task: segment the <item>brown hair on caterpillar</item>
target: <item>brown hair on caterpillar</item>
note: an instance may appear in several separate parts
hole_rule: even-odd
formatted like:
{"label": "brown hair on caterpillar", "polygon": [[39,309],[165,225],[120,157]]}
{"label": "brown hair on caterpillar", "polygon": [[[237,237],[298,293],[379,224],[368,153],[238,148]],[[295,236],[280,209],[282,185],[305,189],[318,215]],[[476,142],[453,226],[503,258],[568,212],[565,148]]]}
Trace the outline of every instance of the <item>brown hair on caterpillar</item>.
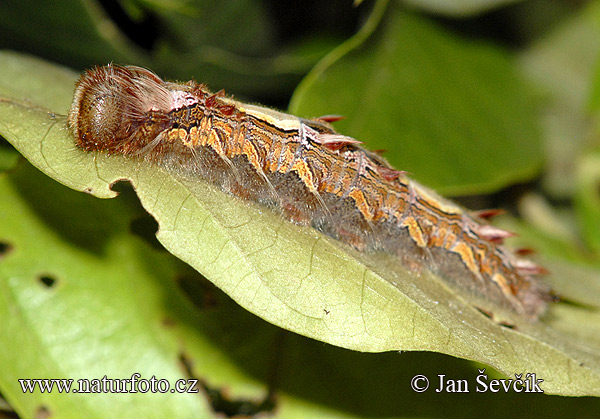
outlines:
{"label": "brown hair on caterpillar", "polygon": [[546,270],[501,245],[510,233],[492,226],[486,220],[493,212],[477,214],[469,212],[408,178],[404,172],[393,169],[379,154],[362,148],[357,140],[337,133],[328,123],[332,117],[311,120],[236,101],[220,92],[215,94],[193,81],[183,84],[165,82],[151,72],[141,68],[109,65],[88,71],[78,80],[68,122],[78,146],[85,150],[137,156],[189,176],[199,176],[237,197],[257,202],[280,211],[285,218],[297,224],[309,225],[360,251],[383,251],[397,256],[406,266],[418,269],[425,266],[451,282],[502,307],[506,307],[532,321],[537,320],[553,297],[539,278]]}

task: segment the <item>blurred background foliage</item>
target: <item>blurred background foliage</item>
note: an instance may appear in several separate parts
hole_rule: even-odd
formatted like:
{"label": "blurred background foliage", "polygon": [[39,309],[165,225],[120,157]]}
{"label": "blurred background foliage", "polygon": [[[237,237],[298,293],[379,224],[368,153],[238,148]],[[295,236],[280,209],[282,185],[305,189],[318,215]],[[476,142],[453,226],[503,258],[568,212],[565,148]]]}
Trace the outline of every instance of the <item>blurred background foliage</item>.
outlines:
{"label": "blurred background foliage", "polygon": [[[519,0],[393,0],[387,1],[175,0],[65,0],[52,3],[32,0],[5,0],[0,3],[0,47],[34,55],[79,70],[110,62],[145,66],[169,80],[198,80],[217,90],[223,88],[241,99],[290,110],[307,117],[338,113],[348,118],[335,124],[340,131],[364,141],[371,149],[386,148],[390,162],[427,184],[448,193],[467,196],[464,201],[475,207],[501,206],[518,212],[526,224],[519,232],[549,258],[564,258],[597,270],[600,247],[600,149],[597,120],[600,97],[600,74],[597,63],[600,50],[600,5],[597,1]],[[466,362],[432,354],[403,354],[401,359],[411,367],[399,368],[395,354],[380,356],[346,352],[295,336],[288,337],[288,348],[301,348],[319,354],[319,378],[292,367],[312,361],[298,349],[288,350],[288,370],[300,377],[281,386],[290,396],[279,397],[289,417],[310,412],[332,417],[359,416],[504,416],[508,408],[524,416],[562,417],[599,410],[597,400],[542,397],[466,395],[459,407],[454,397],[424,394],[420,408],[407,384],[412,374],[450,372],[467,379],[476,370]],[[232,371],[225,378],[205,373],[237,397],[261,398],[267,366],[253,359],[252,350],[267,352],[264,347],[279,331],[237,308],[215,290],[223,306],[209,320],[216,323],[229,316],[241,331],[229,324],[207,326],[220,354],[236,353],[233,360],[217,360],[215,369]],[[250,329],[267,338],[241,354],[235,342]],[[15,167],[18,156],[6,143],[0,143],[0,171]],[[184,329],[186,333],[199,328],[192,306],[180,309],[193,319]],[[239,412],[216,391],[212,403],[226,403],[228,415]],[[28,404],[19,404],[20,412],[41,412]],[[21,185],[29,184],[28,176],[20,171]],[[362,371],[377,371],[378,377],[362,376]],[[193,287],[185,292],[208,294]],[[382,393],[380,383],[388,383]]]}
{"label": "blurred background foliage", "polygon": [[320,2],[315,0],[306,2],[239,0],[209,1],[181,0],[155,1],[91,1],[69,0],[50,5],[35,0],[11,1],[3,2],[0,23],[3,29],[2,47],[28,52],[80,70],[109,62],[147,66],[165,78],[184,80],[195,78],[212,86],[221,86],[248,98],[284,106],[295,86],[317,61],[338,43],[351,35],[368,12],[368,5],[355,9],[349,1]]}
{"label": "blurred background foliage", "polygon": [[[238,98],[285,109],[294,93],[291,110],[307,117],[336,113],[347,118],[335,125],[342,133],[357,137],[373,149],[388,149],[387,159],[397,167],[413,174],[418,180],[445,193],[467,195],[494,191],[539,177],[545,161],[551,162],[546,178],[553,194],[572,193],[574,172],[569,165],[580,151],[586,115],[584,109],[593,80],[598,40],[597,8],[587,1],[460,0],[449,2],[430,0],[352,2],[348,0],[317,1],[235,0],[218,1],[182,0],[157,1],[141,0],[116,1],[68,0],[50,5],[33,0],[6,0],[0,6],[1,47],[26,52],[80,70],[109,62],[147,66],[164,78],[174,80],[196,79],[216,90],[224,88]],[[542,113],[557,111],[549,105],[564,102],[562,95],[571,95],[571,107],[544,119]]]}

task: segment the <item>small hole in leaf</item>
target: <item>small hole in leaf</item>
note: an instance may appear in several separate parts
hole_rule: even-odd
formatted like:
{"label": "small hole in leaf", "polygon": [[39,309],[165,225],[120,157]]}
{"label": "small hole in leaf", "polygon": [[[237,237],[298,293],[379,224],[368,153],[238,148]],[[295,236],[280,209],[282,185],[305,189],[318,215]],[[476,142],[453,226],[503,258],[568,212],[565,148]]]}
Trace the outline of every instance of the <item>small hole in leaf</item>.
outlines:
{"label": "small hole in leaf", "polygon": [[180,353],[180,361],[188,377],[193,379],[197,379],[197,384],[198,390],[202,389],[207,397],[212,408],[215,413],[228,417],[253,417],[259,415],[263,416],[272,414],[276,406],[276,399],[274,394],[270,393],[266,395],[264,399],[260,400],[247,399],[243,398],[231,398],[228,394],[226,389],[219,387],[212,387],[204,380],[194,377],[192,369],[192,360],[184,353]]}
{"label": "small hole in leaf", "polygon": [[0,260],[1,260],[9,253],[13,250],[13,246],[9,243],[4,241],[0,241]]}
{"label": "small hole in leaf", "polygon": [[176,324],[175,320],[173,318],[169,317],[163,317],[162,320],[161,324],[167,328],[169,328],[174,327]]}
{"label": "small hole in leaf", "polygon": [[52,415],[50,411],[46,406],[42,405],[37,408],[35,413],[34,415],[34,419],[48,419],[53,416]]}
{"label": "small hole in leaf", "polygon": [[53,276],[46,274],[39,276],[39,281],[44,285],[49,288],[53,287],[57,281]]}

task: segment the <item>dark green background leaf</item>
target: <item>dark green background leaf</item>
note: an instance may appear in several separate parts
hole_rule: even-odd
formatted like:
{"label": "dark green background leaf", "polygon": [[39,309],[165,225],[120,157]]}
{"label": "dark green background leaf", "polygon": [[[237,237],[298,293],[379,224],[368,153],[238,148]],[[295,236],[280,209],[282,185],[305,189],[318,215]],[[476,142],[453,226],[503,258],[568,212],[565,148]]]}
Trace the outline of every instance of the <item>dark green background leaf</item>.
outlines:
{"label": "dark green background leaf", "polygon": [[[0,48],[16,48],[81,69],[112,62],[120,64],[133,64],[151,68],[163,77],[186,80],[196,77],[218,90],[222,88],[232,89],[238,95],[246,95],[276,101],[282,92],[291,91],[313,64],[332,48],[342,36],[326,18],[337,18],[336,22],[352,21],[357,13],[348,2],[338,1],[319,9],[326,19],[321,23],[319,36],[304,31],[288,41],[280,33],[283,29],[273,17],[277,11],[270,5],[258,0],[229,0],[216,2],[208,0],[175,0],[166,2],[146,1],[104,1],[66,0],[53,4],[32,0],[0,2]],[[289,20],[289,25],[299,31],[310,26]],[[302,8],[289,9],[300,14]]]}
{"label": "dark green background leaf", "polygon": [[519,77],[508,54],[492,45],[459,38],[438,28],[428,21],[392,8],[378,29],[369,38],[349,41],[330,54],[312,71],[295,92],[290,106],[291,112],[311,117],[328,114],[344,115],[346,119],[335,123],[338,130],[362,141],[371,149],[386,149],[385,156],[396,168],[407,171],[423,183],[451,194],[471,194],[492,191],[530,178],[540,171],[543,159],[537,116],[531,89]]}
{"label": "dark green background leaf", "polygon": [[436,13],[457,16],[469,15],[483,12],[496,7],[517,2],[521,0],[454,0],[450,1],[440,0],[396,0],[413,7]]}

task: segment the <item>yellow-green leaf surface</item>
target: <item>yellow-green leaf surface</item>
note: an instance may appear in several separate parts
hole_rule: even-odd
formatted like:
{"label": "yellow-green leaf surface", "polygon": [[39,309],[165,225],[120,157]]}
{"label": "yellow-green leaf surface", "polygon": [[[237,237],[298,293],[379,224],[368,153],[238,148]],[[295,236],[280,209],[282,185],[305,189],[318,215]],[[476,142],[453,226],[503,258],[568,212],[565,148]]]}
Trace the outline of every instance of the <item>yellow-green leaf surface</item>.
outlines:
{"label": "yellow-green leaf surface", "polygon": [[[441,281],[426,272],[419,276],[410,273],[389,258],[359,255],[320,235],[312,229],[293,226],[276,215],[223,194],[199,180],[181,178],[158,167],[118,156],[85,153],[77,149],[65,125],[64,115],[69,105],[74,75],[46,63],[4,52],[1,57],[0,132],[31,162],[45,173],[69,187],[101,197],[115,197],[110,185],[121,179],[130,179],[143,206],[159,223],[158,239],[169,251],[198,270],[242,306],[273,324],[331,344],[361,351],[412,350],[435,351],[486,363],[509,375],[532,372],[543,379],[545,392],[575,395],[600,395],[598,312],[565,305],[554,306],[544,321],[534,325],[518,321],[517,329],[508,329],[492,322],[472,307],[467,298],[446,287]],[[3,267],[18,250],[17,245],[2,263],[1,277],[10,299],[5,299],[5,316],[14,309],[33,315],[18,302],[28,298],[19,294]],[[97,219],[104,232],[110,232],[114,222],[113,215]],[[83,248],[93,252],[97,245],[91,235],[90,241],[82,243]],[[38,87],[51,80],[50,89],[38,96]],[[52,219],[40,220],[50,226],[62,215],[56,210]],[[161,261],[150,260],[147,271],[152,272]],[[130,277],[135,274],[124,264],[123,272]],[[122,287],[132,287],[130,279],[123,279]],[[60,222],[69,225],[72,217],[65,211],[66,220]],[[35,193],[39,200],[44,196],[43,187]],[[21,189],[24,193],[36,187],[29,184]],[[114,251],[107,245],[98,247],[104,252]],[[148,310],[155,310],[154,303],[148,299]],[[598,294],[589,298],[600,305]],[[578,284],[578,277],[568,279]],[[18,216],[6,208],[11,217]],[[52,252],[51,242],[45,248]]]}

